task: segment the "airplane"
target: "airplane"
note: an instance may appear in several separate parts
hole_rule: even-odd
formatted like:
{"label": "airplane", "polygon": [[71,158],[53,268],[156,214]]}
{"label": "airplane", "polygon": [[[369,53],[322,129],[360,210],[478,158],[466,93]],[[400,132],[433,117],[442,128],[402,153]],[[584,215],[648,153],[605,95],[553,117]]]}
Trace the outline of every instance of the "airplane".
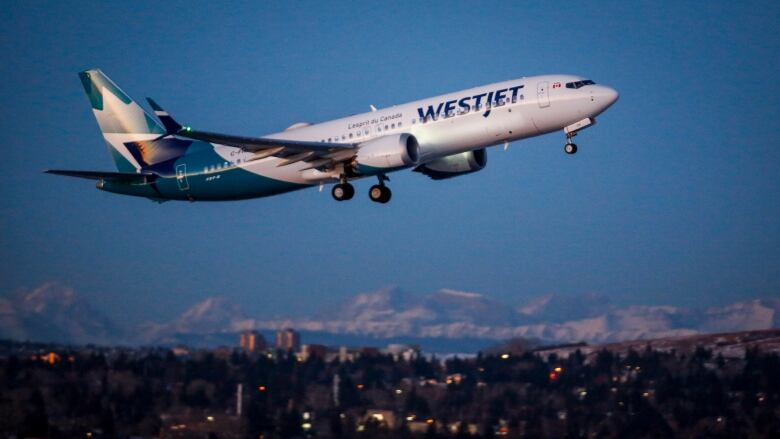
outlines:
{"label": "airplane", "polygon": [[564,152],[575,155],[577,148],[571,138],[596,122],[595,118],[617,101],[619,95],[616,90],[580,76],[558,74],[526,77],[477,87],[381,109],[370,106],[371,111],[316,124],[296,123],[283,131],[260,137],[243,136],[201,131],[179,123],[151,98],[147,100],[157,119],[153,118],[98,68],[78,73],[105,141],[117,168],[116,172],[64,170],[46,170],[47,173],[97,180],[97,188],[112,193],[143,197],[159,202],[170,200],[206,201],[237,200],[269,196],[315,186],[333,184],[331,194],[336,201],[353,199],[355,191],[351,181],[366,177],[378,178],[367,194],[373,202],[386,203],[391,200],[388,173],[410,169],[437,181],[481,171],[487,164],[486,148],[522,139],[562,130],[566,139]]}

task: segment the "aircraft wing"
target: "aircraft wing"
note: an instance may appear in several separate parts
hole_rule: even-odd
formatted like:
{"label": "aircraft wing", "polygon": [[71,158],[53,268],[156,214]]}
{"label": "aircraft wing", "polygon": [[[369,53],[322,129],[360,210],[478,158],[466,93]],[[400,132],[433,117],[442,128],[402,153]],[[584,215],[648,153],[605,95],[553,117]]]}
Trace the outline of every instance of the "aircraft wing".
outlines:
{"label": "aircraft wing", "polygon": [[302,161],[310,162],[313,168],[352,158],[356,152],[357,144],[308,141],[239,136],[194,130],[190,127],[180,125],[170,116],[171,115],[150,98],[146,99],[168,132],[162,137],[170,135],[240,148],[246,151],[255,153],[253,160],[273,156],[284,159],[278,166],[283,166]]}
{"label": "aircraft wing", "polygon": [[177,136],[231,146],[238,147],[251,152],[256,152],[273,148],[282,147],[288,150],[298,152],[310,151],[321,152],[332,152],[336,150],[355,149],[356,146],[352,144],[304,141],[276,139],[257,137],[247,137],[207,132],[193,130],[187,127],[176,133]]}
{"label": "aircraft wing", "polygon": [[114,181],[130,183],[146,183],[152,181],[157,177],[153,174],[126,173],[118,172],[86,171],[66,170],[46,170],[45,173],[75,177],[95,180]]}

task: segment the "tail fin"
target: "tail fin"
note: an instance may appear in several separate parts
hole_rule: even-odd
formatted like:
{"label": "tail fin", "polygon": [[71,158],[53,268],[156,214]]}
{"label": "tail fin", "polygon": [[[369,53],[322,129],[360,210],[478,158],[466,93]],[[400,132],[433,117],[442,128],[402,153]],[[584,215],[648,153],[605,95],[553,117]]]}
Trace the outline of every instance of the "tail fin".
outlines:
{"label": "tail fin", "polygon": [[166,130],[125,93],[98,68],[78,73],[82,84],[89,98],[93,111],[119,172],[136,172],[145,167],[182,155],[189,142],[159,138],[166,134]]}

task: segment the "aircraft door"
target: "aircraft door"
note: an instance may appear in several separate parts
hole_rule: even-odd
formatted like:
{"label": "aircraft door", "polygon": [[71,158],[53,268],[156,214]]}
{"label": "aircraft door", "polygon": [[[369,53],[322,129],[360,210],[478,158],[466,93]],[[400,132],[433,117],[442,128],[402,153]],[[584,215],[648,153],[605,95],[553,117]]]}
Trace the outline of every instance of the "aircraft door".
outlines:
{"label": "aircraft door", "polygon": [[537,83],[537,92],[538,104],[540,108],[544,108],[550,105],[548,85],[549,85],[547,81]]}
{"label": "aircraft door", "polygon": [[183,163],[176,166],[176,178],[178,186],[181,191],[185,191],[189,189],[189,187],[186,172],[186,164]]}

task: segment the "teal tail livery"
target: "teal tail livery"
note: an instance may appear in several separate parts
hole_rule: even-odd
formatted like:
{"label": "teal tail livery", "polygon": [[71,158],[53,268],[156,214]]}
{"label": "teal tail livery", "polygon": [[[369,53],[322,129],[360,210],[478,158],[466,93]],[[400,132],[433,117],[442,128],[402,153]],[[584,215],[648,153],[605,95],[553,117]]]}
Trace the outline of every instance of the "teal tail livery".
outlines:
{"label": "teal tail livery", "polygon": [[351,200],[355,191],[351,181],[372,176],[378,180],[368,191],[369,199],[386,204],[391,198],[387,174],[403,170],[413,170],[437,181],[481,171],[487,164],[486,148],[540,135],[562,130],[566,139],[564,150],[568,155],[578,152],[572,137],[595,123],[595,119],[618,99],[618,91],[579,76],[558,74],[528,77],[490,84],[381,109],[372,106],[369,112],[315,124],[299,122],[282,131],[259,137],[224,134],[197,130],[180,124],[151,98],[146,98],[155,115],[150,115],[100,70],[94,69],[78,73],[117,171],[48,170],[47,173],[97,180],[99,190],[144,197],[160,202],[170,200],[213,201],[257,198],[332,183],[331,195],[338,201]]}

